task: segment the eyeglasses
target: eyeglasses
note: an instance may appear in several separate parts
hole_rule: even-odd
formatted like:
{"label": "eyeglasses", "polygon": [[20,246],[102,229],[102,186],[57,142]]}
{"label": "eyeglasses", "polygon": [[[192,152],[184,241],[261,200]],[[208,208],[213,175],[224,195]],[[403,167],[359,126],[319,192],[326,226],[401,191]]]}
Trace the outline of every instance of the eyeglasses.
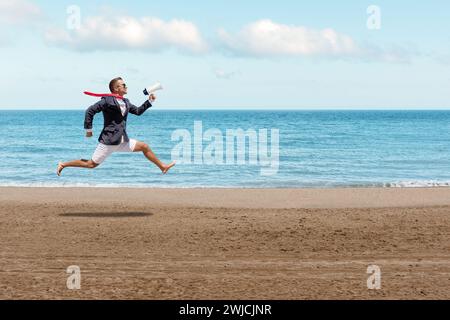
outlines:
{"label": "eyeglasses", "polygon": [[[123,86],[123,88],[127,88],[127,86],[124,82],[121,86]],[[120,85],[119,84],[119,86],[120,86]]]}

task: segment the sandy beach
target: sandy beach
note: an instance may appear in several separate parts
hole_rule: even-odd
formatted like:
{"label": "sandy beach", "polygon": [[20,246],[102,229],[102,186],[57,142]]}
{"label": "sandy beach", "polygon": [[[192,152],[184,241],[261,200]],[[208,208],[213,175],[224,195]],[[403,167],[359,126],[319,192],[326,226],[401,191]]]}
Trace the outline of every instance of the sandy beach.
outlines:
{"label": "sandy beach", "polygon": [[[306,299],[450,299],[450,188],[272,189],[192,189],[36,188],[2,187],[0,191],[0,299]],[[77,264],[81,270],[81,290],[68,290],[66,267]],[[381,268],[381,290],[367,289],[367,266],[375,264]]]}

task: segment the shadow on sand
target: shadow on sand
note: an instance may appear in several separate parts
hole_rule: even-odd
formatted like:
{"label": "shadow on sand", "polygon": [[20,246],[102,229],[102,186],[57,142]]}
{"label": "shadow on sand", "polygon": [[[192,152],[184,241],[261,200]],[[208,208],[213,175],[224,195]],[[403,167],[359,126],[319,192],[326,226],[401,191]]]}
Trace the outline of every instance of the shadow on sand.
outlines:
{"label": "shadow on sand", "polygon": [[153,213],[145,212],[67,212],[69,213],[65,213],[59,214],[59,216],[66,217],[75,217],[96,218],[119,218],[136,217],[140,217],[151,216],[152,214]]}

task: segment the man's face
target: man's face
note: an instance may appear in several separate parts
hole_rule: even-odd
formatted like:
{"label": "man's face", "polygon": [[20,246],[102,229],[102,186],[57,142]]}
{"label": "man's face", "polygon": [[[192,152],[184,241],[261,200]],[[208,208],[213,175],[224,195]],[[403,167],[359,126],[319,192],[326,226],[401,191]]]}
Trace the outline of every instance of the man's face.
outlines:
{"label": "man's face", "polygon": [[118,80],[115,84],[115,93],[116,93],[122,96],[126,94],[127,94],[127,88],[123,80]]}

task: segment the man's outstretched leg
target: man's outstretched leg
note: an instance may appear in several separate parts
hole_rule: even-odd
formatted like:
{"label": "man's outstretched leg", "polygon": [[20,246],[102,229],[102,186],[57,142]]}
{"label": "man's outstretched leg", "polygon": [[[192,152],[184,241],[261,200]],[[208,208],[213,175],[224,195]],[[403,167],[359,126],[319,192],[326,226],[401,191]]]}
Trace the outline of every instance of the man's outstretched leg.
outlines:
{"label": "man's outstretched leg", "polygon": [[100,165],[94,162],[95,161],[82,159],[80,160],[75,160],[67,162],[61,163],[63,162],[59,162],[57,168],[57,175],[60,176],[63,169],[67,167],[76,167],[92,169]]}
{"label": "man's outstretched leg", "polygon": [[147,159],[154,163],[154,164],[160,168],[160,169],[164,174],[168,172],[168,170],[174,166],[176,162],[173,162],[167,165],[161,162],[152,151],[149,146],[145,143],[140,141],[137,141],[134,149],[133,152],[143,152],[143,153]]}

